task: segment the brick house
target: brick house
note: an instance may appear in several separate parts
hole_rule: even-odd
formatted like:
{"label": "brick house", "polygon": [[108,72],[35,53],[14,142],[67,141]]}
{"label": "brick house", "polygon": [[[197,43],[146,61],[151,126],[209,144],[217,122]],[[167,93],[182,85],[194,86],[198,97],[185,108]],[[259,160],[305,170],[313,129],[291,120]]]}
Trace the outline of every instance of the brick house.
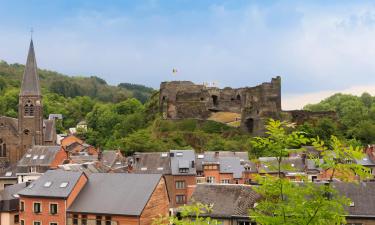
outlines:
{"label": "brick house", "polygon": [[59,165],[63,164],[63,162],[67,159],[67,155],[63,148],[59,146],[33,146],[32,148],[28,149],[21,159],[17,165],[17,175],[19,183],[36,180],[38,178],[45,172],[50,169],[57,169]]}
{"label": "brick house", "polygon": [[161,174],[136,174],[114,173],[94,173],[89,176],[87,184],[82,190],[75,201],[67,210],[68,225],[83,225],[87,224],[116,225],[148,225],[152,223],[153,219],[161,215],[168,216],[168,209],[169,201],[165,181]]}
{"label": "brick house", "polygon": [[81,172],[70,172],[59,170],[49,170],[45,174],[18,193],[20,197],[20,225],[66,225],[66,209],[71,205],[87,182],[87,178],[85,174]]}

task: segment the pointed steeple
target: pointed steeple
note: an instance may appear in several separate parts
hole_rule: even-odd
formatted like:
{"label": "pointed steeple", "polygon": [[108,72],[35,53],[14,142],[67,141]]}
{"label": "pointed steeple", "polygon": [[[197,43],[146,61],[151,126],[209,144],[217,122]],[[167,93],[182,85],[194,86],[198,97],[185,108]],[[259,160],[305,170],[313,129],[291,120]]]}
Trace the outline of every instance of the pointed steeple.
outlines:
{"label": "pointed steeple", "polygon": [[25,96],[40,96],[41,94],[40,88],[39,79],[37,72],[37,67],[36,60],[33,43],[33,40],[31,39],[28,55],[22,82],[21,90],[20,95]]}

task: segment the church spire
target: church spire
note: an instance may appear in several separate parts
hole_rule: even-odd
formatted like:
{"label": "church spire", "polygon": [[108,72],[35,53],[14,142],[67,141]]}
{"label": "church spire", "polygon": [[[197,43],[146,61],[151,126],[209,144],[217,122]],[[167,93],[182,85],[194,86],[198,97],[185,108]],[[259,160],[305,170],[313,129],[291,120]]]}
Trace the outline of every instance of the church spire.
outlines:
{"label": "church spire", "polygon": [[40,96],[41,94],[40,88],[39,79],[37,72],[37,67],[34,49],[33,42],[32,38],[31,40],[28,55],[23,77],[20,95],[25,96]]}

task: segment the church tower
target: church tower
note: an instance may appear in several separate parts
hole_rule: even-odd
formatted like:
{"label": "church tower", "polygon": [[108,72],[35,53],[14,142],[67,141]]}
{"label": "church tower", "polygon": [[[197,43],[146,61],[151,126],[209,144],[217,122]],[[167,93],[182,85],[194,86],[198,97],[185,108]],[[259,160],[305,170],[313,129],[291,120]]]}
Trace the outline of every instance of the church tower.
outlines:
{"label": "church tower", "polygon": [[22,150],[18,152],[18,158],[21,158],[27,149],[34,145],[43,145],[43,115],[42,98],[38,74],[37,73],[37,67],[33,43],[33,40],[31,39],[30,45],[28,53],[27,60],[23,76],[20,94],[19,95],[18,128],[20,140],[20,150]]}

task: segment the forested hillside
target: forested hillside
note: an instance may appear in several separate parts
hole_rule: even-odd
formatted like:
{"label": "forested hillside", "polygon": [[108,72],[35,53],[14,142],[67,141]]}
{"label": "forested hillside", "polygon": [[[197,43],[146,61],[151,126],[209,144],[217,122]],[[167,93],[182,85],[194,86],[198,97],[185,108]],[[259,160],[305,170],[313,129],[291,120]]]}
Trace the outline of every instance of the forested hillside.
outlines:
{"label": "forested hillside", "polygon": [[324,100],[317,104],[310,104],[305,106],[304,109],[314,111],[318,111],[331,110],[336,111],[338,119],[337,123],[333,121],[326,119],[319,121],[316,127],[312,128],[306,123],[305,129],[320,136],[326,137],[331,134],[337,134],[335,135],[347,139],[355,139],[359,141],[363,144],[375,143],[375,97],[367,93],[363,93],[361,96],[357,96],[346,94],[342,94],[338,93]]}

